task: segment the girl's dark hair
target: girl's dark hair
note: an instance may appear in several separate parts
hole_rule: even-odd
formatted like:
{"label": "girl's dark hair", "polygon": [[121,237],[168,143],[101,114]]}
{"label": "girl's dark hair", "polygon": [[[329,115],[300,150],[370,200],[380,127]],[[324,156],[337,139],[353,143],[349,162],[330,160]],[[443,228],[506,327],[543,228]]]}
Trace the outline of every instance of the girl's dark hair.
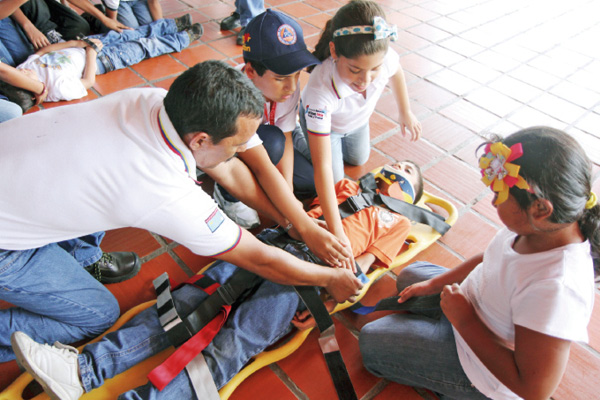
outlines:
{"label": "girl's dark hair", "polygon": [[510,189],[510,193],[514,196],[521,208],[526,210],[536,198],[542,198],[551,202],[553,206],[553,212],[548,221],[560,224],[573,222],[577,221],[584,237],[590,241],[596,273],[600,272],[600,203],[589,209],[585,208],[586,203],[590,197],[592,180],[592,164],[583,149],[571,136],[560,130],[543,126],[538,126],[521,130],[500,141],[509,147],[517,143],[521,143],[523,148],[523,155],[511,162],[520,166],[519,174],[527,181],[531,188],[532,192],[520,189],[515,186]]}
{"label": "girl's dark hair", "polygon": [[[369,34],[358,34],[333,37],[333,33],[338,29],[351,26],[372,25],[375,16],[379,16],[385,20],[385,14],[382,8],[374,1],[358,0],[351,0],[349,3],[341,7],[336,13],[333,18],[328,21],[317,44],[313,53],[321,62],[330,56],[329,42],[333,41],[337,55],[352,59],[359,56],[374,54],[383,51],[387,51],[389,43],[389,39],[374,40],[373,35]],[[315,66],[313,66],[308,68],[309,73]]]}
{"label": "girl's dark hair", "polygon": [[0,94],[2,94],[8,98],[8,100],[20,106],[23,112],[24,113],[35,105],[34,94],[30,91],[13,86],[3,81],[0,81]]}

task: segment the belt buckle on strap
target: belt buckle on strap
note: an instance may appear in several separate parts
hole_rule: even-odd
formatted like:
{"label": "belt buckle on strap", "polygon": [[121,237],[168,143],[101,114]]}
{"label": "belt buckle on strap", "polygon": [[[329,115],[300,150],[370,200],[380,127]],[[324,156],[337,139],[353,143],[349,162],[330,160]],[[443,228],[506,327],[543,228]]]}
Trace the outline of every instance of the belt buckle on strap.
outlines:
{"label": "belt buckle on strap", "polygon": [[362,193],[349,197],[347,200],[348,204],[354,213],[366,208],[369,207],[369,203],[367,201],[362,195]]}
{"label": "belt buckle on strap", "polygon": [[223,286],[219,286],[216,291],[216,292],[227,305],[229,305],[233,304],[236,300],[236,299],[233,294],[229,291],[229,288],[225,285]]}

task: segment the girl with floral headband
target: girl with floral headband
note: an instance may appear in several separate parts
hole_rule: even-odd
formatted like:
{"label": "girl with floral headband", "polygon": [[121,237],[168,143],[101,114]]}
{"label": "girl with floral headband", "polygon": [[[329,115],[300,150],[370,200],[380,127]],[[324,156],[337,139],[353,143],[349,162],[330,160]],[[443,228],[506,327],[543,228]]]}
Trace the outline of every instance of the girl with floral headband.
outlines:
{"label": "girl with floral headband", "polygon": [[[302,132],[295,132],[294,146],[313,162],[316,191],[323,204],[324,216],[330,231],[343,241],[349,243],[343,230],[337,207],[334,185],[344,177],[344,162],[354,165],[363,165],[370,157],[369,120],[382,93],[389,82],[399,107],[400,125],[403,135],[409,134],[410,140],[417,140],[421,132],[421,125],[411,110],[403,71],[400,65],[398,54],[389,47],[389,42],[397,37],[396,26],[387,25],[382,7],[372,1],[352,1],[340,8],[332,19],[328,21],[313,54],[323,63],[314,68],[301,97],[300,117]],[[354,266],[349,259],[347,266]]]}
{"label": "girl with floral headband", "polygon": [[425,312],[414,311],[410,314],[392,314],[366,325],[361,331],[359,343],[365,366],[374,374],[401,383],[430,389],[447,399],[518,399],[549,398],[557,388],[567,365],[571,342],[588,340],[587,328],[594,301],[594,269],[600,249],[600,208],[591,189],[591,163],[578,143],[564,132],[548,127],[533,127],[518,132],[501,141],[488,145],[480,162],[484,182],[497,193],[493,204],[506,227],[500,230],[483,253],[450,270],[422,262],[407,267],[398,275],[399,302],[424,300],[420,296],[441,294],[440,306]]}

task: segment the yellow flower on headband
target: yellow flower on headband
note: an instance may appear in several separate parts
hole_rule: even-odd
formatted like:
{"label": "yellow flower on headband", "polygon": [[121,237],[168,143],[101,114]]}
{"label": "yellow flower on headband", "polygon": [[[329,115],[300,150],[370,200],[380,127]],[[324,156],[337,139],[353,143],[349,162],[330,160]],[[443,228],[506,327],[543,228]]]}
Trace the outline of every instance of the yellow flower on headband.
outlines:
{"label": "yellow flower on headband", "polygon": [[509,188],[515,186],[521,189],[528,189],[530,188],[526,181],[519,174],[520,165],[509,163],[523,155],[523,151],[521,143],[517,143],[509,148],[501,142],[487,145],[485,149],[486,154],[480,158],[479,163],[482,175],[482,180],[487,187],[491,185],[492,191],[499,193],[494,205],[499,205],[507,199],[509,194]]}

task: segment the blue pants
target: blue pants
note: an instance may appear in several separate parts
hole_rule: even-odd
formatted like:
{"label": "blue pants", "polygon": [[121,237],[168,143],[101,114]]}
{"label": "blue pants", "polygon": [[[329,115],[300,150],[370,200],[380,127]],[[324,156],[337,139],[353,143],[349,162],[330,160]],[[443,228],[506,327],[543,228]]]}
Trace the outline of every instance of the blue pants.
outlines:
{"label": "blue pants", "polygon": [[[336,183],[344,178],[344,162],[353,165],[363,165],[368,161],[370,154],[370,130],[368,122],[352,131],[344,133],[336,132],[330,132],[332,166],[334,182]],[[307,130],[304,112],[299,113],[301,129],[296,134],[294,138],[294,145],[297,150],[304,155],[307,159],[311,160],[310,151],[307,140]],[[301,104],[300,110],[303,109]]]}
{"label": "blue pants", "polygon": [[97,58],[97,75],[103,74],[112,70],[121,69],[136,64],[145,59],[155,57],[172,52],[178,52],[189,46],[189,37],[186,31],[177,32],[176,22],[172,19],[161,19],[133,30],[125,30],[121,33],[110,31],[108,33],[90,36],[101,40],[104,46]]}
{"label": "blue pants", "polygon": [[153,20],[152,16],[149,9],[147,0],[140,0],[126,1],[120,0],[117,12],[117,20],[123,24],[132,28],[137,28],[141,26],[150,24]]}
{"label": "blue pants", "polygon": [[[402,384],[429,389],[439,394],[441,399],[486,399],[487,397],[474,388],[463,370],[458,357],[452,326],[444,315],[440,318],[432,318],[430,314],[402,314],[398,313],[385,316],[364,326],[359,337],[359,345],[365,367],[373,374]],[[397,279],[397,287],[399,292],[411,284],[429,279],[446,271],[445,268],[423,262],[416,262],[402,270]]]}
{"label": "blue pants", "polygon": [[241,26],[245,27],[252,18],[260,14],[265,11],[264,4],[264,0],[235,0],[236,11],[240,14],[240,22]]}
{"label": "blue pants", "polygon": [[20,106],[4,98],[5,99],[0,99],[0,123],[20,116],[22,115],[22,110]]}
{"label": "blue pants", "polygon": [[0,311],[0,362],[10,361],[15,358],[10,342],[10,335],[16,331],[23,331],[39,342],[52,343],[57,340],[64,343],[72,343],[90,336],[96,336],[103,332],[115,322],[120,312],[118,303],[112,294],[99,282],[83,268],[97,261],[102,255],[99,244],[105,233],[101,232],[76,239],[47,245],[36,249],[18,251],[0,250],[0,298],[17,306]]}
{"label": "blue pants", "polygon": [[26,60],[29,55],[33,54],[34,50],[31,44],[25,34],[18,25],[14,23],[10,17],[8,17],[0,20],[0,61],[13,67],[20,64]]}
{"label": "blue pants", "polygon": [[[300,303],[299,299],[292,286],[279,285],[268,281],[263,281],[254,292],[235,309],[219,332],[203,353],[217,388],[224,386],[251,358],[282,337],[290,331],[290,322]],[[87,345],[79,356],[80,371],[85,391],[101,386],[105,380],[114,376],[169,347],[170,343],[160,324],[155,306],[143,311],[118,330],[107,335],[99,342]],[[150,382],[121,395],[119,399],[194,399],[195,395],[185,369],[168,385],[160,392]],[[185,315],[195,309],[207,296],[203,291],[190,285],[186,285],[172,292],[174,301],[181,315]],[[221,283],[227,281],[237,269],[234,265],[218,261],[204,274]]]}

